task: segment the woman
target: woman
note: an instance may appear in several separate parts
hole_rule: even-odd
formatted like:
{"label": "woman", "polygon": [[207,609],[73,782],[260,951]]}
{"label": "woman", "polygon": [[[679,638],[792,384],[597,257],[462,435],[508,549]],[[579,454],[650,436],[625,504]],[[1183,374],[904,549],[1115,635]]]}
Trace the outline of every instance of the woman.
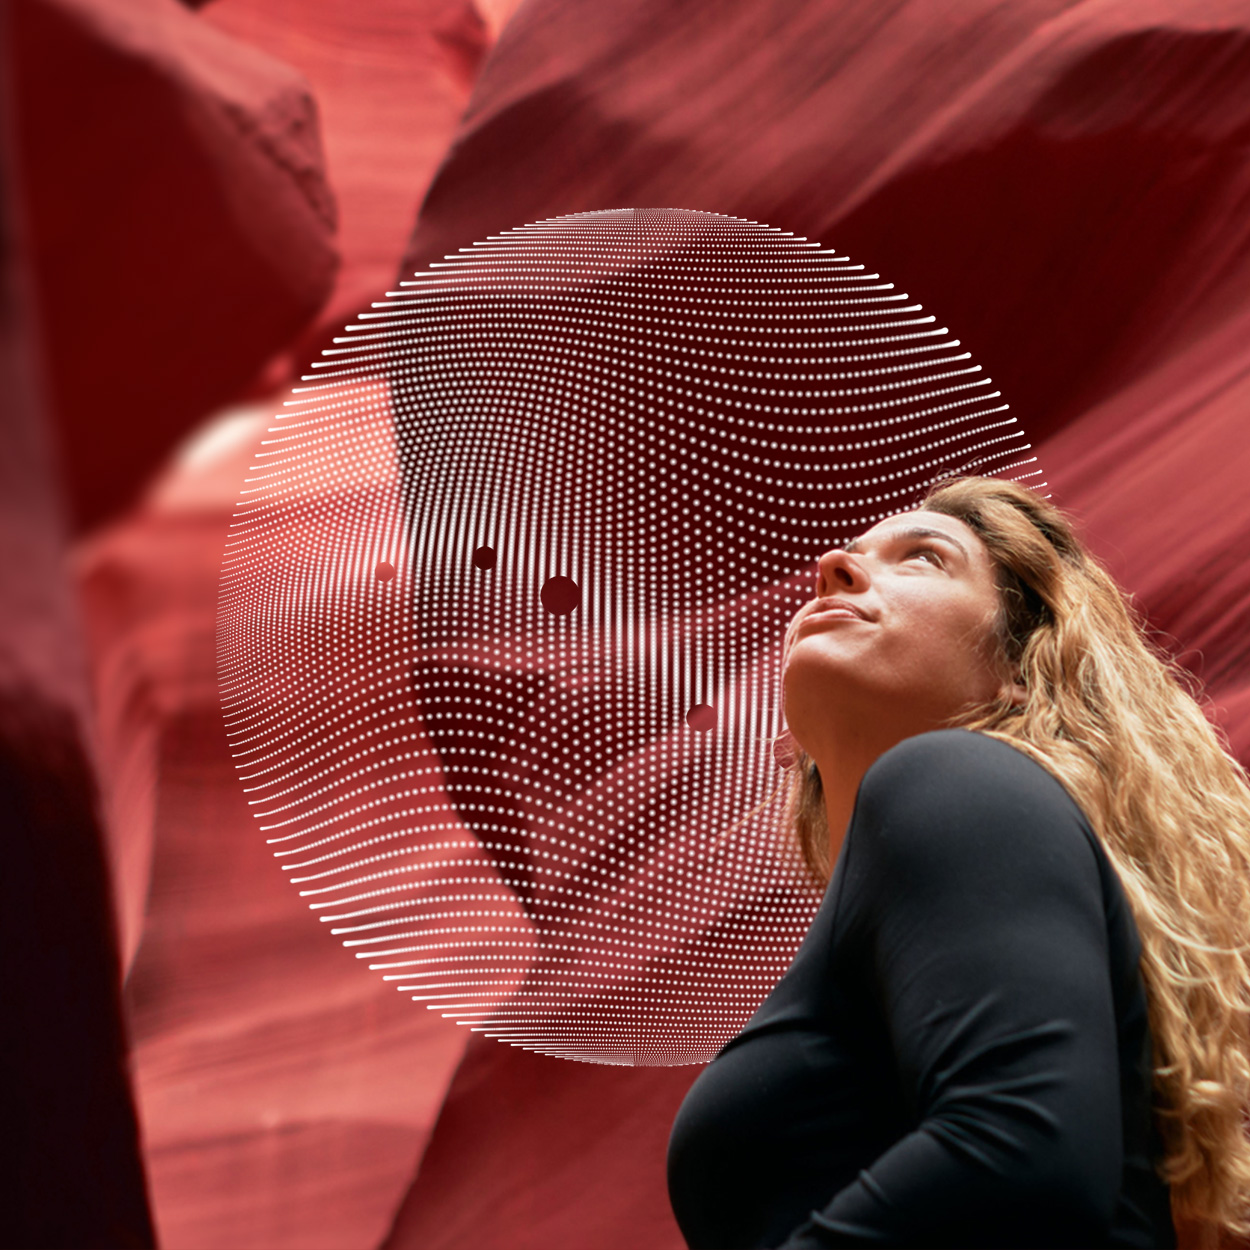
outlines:
{"label": "woman", "polygon": [[698,1077],[676,1118],[669,1147],[669,1188],[677,1219],[691,1247],[962,1246],[1174,1246],[1173,1214],[1202,1242],[1250,1230],[1250,1145],[1244,1125],[1250,1084],[1250,786],[1170,664],[1156,657],[1113,581],[1081,546],[1063,513],[1023,486],[965,477],[937,484],[917,511],[892,517],[820,560],[815,599],[798,613],[788,632],[782,682],[788,730],[797,748],[789,813],[808,868],[828,891],[791,968],[749,1023]]}

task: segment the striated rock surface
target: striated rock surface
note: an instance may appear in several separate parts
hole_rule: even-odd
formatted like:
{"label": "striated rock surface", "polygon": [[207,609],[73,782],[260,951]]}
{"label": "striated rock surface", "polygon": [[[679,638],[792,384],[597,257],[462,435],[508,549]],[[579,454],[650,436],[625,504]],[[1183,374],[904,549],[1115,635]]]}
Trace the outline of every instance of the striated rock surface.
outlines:
{"label": "striated rock surface", "polygon": [[201,11],[206,23],[299,69],[315,90],[328,174],[339,208],[338,246],[343,261],[332,293],[311,329],[274,361],[270,377],[275,381],[298,375],[336,333],[393,284],[413,217],[460,117],[475,75],[517,0],[376,0],[366,5],[346,5],[316,0],[215,0]]}
{"label": "striated rock surface", "polygon": [[142,918],[142,936],[127,985],[138,1098],[160,1243],[170,1247],[367,1247],[379,1244],[416,1166],[468,1034],[384,989],[318,927],[266,846],[237,775],[222,720],[217,682],[215,613],[221,555],[229,519],[272,407],[237,410],[183,450],[137,510],[77,549],[78,576],[91,634],[102,734],[118,768],[147,790],[147,827],[132,807],[130,836],[146,839],[149,875],[122,883],[132,927]]}
{"label": "striated rock surface", "polygon": [[[394,280],[404,234],[476,69],[479,83],[434,181],[401,267],[410,270],[523,221],[583,209],[658,204],[740,215],[833,244],[882,272],[952,327],[1004,391],[1031,436],[1056,498],[1084,517],[1092,544],[1204,680],[1240,759],[1250,763],[1250,567],[1247,563],[1250,354],[1245,163],[1250,3],[1060,2],[871,5],[866,3],[526,0],[508,23],[508,4],[337,7],[280,0],[215,0],[198,13],[147,0],[122,24],[120,0],[19,0],[25,40],[39,30],[72,88],[114,82],[115,120],[57,111],[51,78],[23,89],[42,93],[35,150],[51,186],[40,212],[40,291],[74,294],[44,313],[72,328],[51,355],[54,385],[80,402],[64,436],[84,519],[116,507],[189,423],[234,394],[273,355],[266,382],[301,371],[327,335]],[[267,409],[226,415],[172,466],[140,508],[80,549],[102,743],[114,795],[116,849],[142,1105],[159,1229],[167,1246],[377,1246],[413,1176],[389,1248],[681,1246],[663,1189],[663,1152],[672,1113],[697,1069],[610,1069],[537,1057],[466,1035],[379,985],[315,926],[264,848],[232,765],[217,704],[213,629],[218,569],[228,520]],[[302,100],[300,80],[242,47],[249,42],[301,70],[317,92],[330,181],[342,209],[343,266],[329,304],[333,259],[306,103],[270,115],[255,100]],[[189,116],[215,156],[201,168],[133,140],[158,113],[165,132]],[[197,73],[262,125],[239,138],[209,106],[158,107],[199,98]],[[84,200],[70,174],[109,189],[105,153],[135,161],[113,190]],[[235,284],[225,305],[190,297],[220,279]],[[263,134],[291,157],[265,164]],[[217,241],[201,251],[180,230]]]}
{"label": "striated rock surface", "polygon": [[602,10],[588,0],[540,0],[523,8],[499,42],[425,205],[406,256],[412,268],[519,222],[583,209],[649,205],[705,209],[761,220],[847,251],[938,311],[993,374],[1034,436],[1050,431],[1228,313],[1240,300],[1250,225],[1239,209],[1250,178],[1238,155],[1248,118],[1246,5],[1061,3],[874,6],[816,1],[784,7],[744,1],[716,8],[643,2]]}
{"label": "striated rock surface", "polygon": [[[104,776],[140,1105],[159,1237],[169,1247],[378,1245],[411,1178],[467,1035],[383,988],[318,928],[265,846],[227,750],[217,687],[215,618],[223,541],[258,440],[281,401],[263,387],[306,367],[314,349],[300,343],[336,279],[335,200],[342,201],[343,294],[326,324],[333,329],[392,282],[409,223],[467,94],[467,79],[509,7],[501,0],[481,17],[468,6],[382,7],[218,3],[197,13],[170,3],[22,3],[26,153],[42,188],[31,204],[41,229],[38,274],[61,345],[49,361],[53,384],[81,398],[93,378],[91,424],[63,429],[84,523],[129,506],[123,517],[79,543],[76,566],[88,632],[98,745]],[[220,408],[240,392],[265,394],[257,408]],[[74,179],[91,176],[101,193],[84,200]],[[93,117],[83,100],[108,99],[110,117]],[[163,462],[158,480],[135,506],[131,497]],[[213,409],[216,416],[185,444],[186,429]],[[320,153],[320,118],[327,118],[328,171]],[[96,286],[63,286],[79,268]]]}
{"label": "striated rock surface", "polygon": [[1158,635],[1155,640],[1204,682],[1212,717],[1227,734],[1235,756],[1250,768],[1250,567],[1250,492],[1246,488],[1250,462],[1250,305],[1151,368],[1142,368],[1131,382],[1079,416],[1039,447],[1058,498],[1072,506],[1082,520],[1093,544],[1121,585],[1129,589]]}
{"label": "striated rock surface", "polygon": [[665,1192],[665,1163],[669,1125],[700,1067],[633,1068],[565,1061],[531,1054],[482,1038],[474,1038],[462,1061],[416,1181],[397,1216],[384,1250],[405,1250],[409,1247],[473,1246],[485,1250],[546,1250],[553,1247],[592,1247],[596,1250],[682,1250],[684,1244],[666,1203],[656,1199]]}
{"label": "striated rock surface", "polygon": [[[1241,151],[1250,101],[1250,4],[1106,3],[935,6],[842,4],[596,5],[589,0],[535,0],[518,10],[483,70],[461,128],[425,202],[404,262],[413,269],[522,222],[593,208],[667,206],[716,211],[766,222],[836,247],[883,273],[953,328],[1001,387],[1033,442],[1055,498],[1084,518],[1088,538],[1186,664],[1206,680],[1215,715],[1242,761],[1250,764],[1250,565],[1243,558],[1250,515],[1247,491],[1250,292],[1244,277],[1250,221],[1241,209],[1250,187]],[[616,1072],[539,1069],[533,1057],[492,1059],[476,1041],[454,1083],[426,1163],[391,1234],[390,1250],[516,1245],[630,1245],[622,1223],[649,1231],[632,1244],[680,1247],[660,1177],[628,1150],[606,1160],[559,1145],[590,1125],[609,1139],[647,1101],[660,1114],[681,1070],[633,1073],[636,1104],[619,1105],[609,1091]],[[548,1193],[530,1160],[537,1149],[561,1182],[535,1210],[520,1195]],[[611,1166],[611,1185],[632,1194],[627,1218],[602,1197],[603,1171]],[[470,1119],[492,1162],[480,1170],[467,1146]],[[490,1066],[493,1098],[479,1089]]]}
{"label": "striated rock surface", "polygon": [[291,68],[211,27],[174,0],[18,0],[12,7],[18,147],[31,224],[30,245],[52,408],[55,413],[73,519],[80,530],[118,512],[186,431],[233,396],[316,313],[330,289],[336,267],[334,201],[324,176],[315,106],[305,81]]}

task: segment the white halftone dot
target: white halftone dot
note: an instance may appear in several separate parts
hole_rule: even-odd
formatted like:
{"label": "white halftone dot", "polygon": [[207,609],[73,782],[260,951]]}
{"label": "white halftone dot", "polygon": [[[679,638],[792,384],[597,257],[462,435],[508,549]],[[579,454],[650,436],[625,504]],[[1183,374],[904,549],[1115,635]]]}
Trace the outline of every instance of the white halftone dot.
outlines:
{"label": "white halftone dot", "polygon": [[966,471],[1029,480],[1041,475],[993,383],[921,306],[849,258],[761,223],[690,211],[621,209],[536,222],[465,248],[386,295],[322,355],[272,426],[241,494],[222,564],[218,664],[228,733],[249,800],[281,866],[322,923],[388,984],[471,1029],[544,1054],[618,1065],[704,1063],[745,1024],[788,965],[819,903],[767,799],[780,782],[778,663],[786,623],[810,594],[817,555],[916,501],[933,478]]}

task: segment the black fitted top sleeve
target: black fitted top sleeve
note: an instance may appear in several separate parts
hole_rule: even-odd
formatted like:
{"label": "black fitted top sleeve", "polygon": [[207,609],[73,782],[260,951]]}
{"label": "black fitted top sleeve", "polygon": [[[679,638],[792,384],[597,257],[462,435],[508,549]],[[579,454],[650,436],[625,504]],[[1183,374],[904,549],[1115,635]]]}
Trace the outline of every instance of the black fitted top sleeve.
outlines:
{"label": "black fitted top sleeve", "polygon": [[[713,1124],[719,1100],[736,1120],[757,1118],[772,1151],[797,1157],[756,1170],[757,1179],[776,1174],[781,1207],[791,1210],[780,1239],[775,1212],[759,1212],[747,1237],[727,1227],[707,1245],[780,1245],[789,1250],[836,1246],[1173,1244],[1165,1190],[1149,1168],[1149,1039],[1137,961],[1140,950],[1117,880],[1082,813],[1055,779],[1013,747],[964,731],[946,731],[909,740],[879,759],[864,779],[834,879],[806,943],[776,993],[692,1088],[694,1125],[678,1119],[670,1149],[670,1186],[692,1172],[681,1156],[698,1150],[699,1084],[709,1077]],[[751,1094],[734,1093],[733,1073],[777,1081],[773,1102],[796,1099],[792,1115],[782,1106],[753,1109]],[[834,1099],[820,1082],[859,1081],[860,1092]],[[823,1127],[801,1117],[814,1105],[825,1106]],[[806,1139],[786,1141],[793,1123],[805,1124]],[[795,1194],[788,1175],[810,1175]],[[793,1081],[777,1073],[789,1063]],[[724,1063],[729,1081],[713,1074]],[[749,1165],[738,1183],[751,1184]]]}
{"label": "black fitted top sleeve", "polygon": [[862,945],[905,1098],[919,1122],[787,1241],[786,1247],[837,1245],[839,1236],[897,1245],[915,1244],[936,1210],[963,1221],[1003,1221],[1004,1235],[1032,1222],[1094,1230],[1109,1224],[1120,1178],[1122,1149],[1116,1040],[1100,879],[1092,850],[1062,795],[1026,796],[1011,788],[948,772],[937,783],[901,752],[874,773],[860,795],[849,849],[843,932]]}

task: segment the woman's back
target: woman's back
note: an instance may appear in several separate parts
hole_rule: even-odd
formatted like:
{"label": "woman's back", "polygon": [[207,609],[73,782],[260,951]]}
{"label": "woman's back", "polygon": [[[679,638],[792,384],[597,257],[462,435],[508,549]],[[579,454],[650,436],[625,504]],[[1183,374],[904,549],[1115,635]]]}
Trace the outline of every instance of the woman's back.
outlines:
{"label": "woman's back", "polygon": [[1151,1108],[1151,1052],[1138,935],[1118,879],[1084,816],[1059,782],[1027,756],[995,739],[959,729],[912,736],[882,756],[865,775],[843,850],[819,914],[785,977],[750,1022],[695,1082],[675,1122],[669,1148],[669,1187],[675,1213],[691,1247],[881,1245],[1174,1246],[1167,1187],[1152,1169],[1161,1152]]}

